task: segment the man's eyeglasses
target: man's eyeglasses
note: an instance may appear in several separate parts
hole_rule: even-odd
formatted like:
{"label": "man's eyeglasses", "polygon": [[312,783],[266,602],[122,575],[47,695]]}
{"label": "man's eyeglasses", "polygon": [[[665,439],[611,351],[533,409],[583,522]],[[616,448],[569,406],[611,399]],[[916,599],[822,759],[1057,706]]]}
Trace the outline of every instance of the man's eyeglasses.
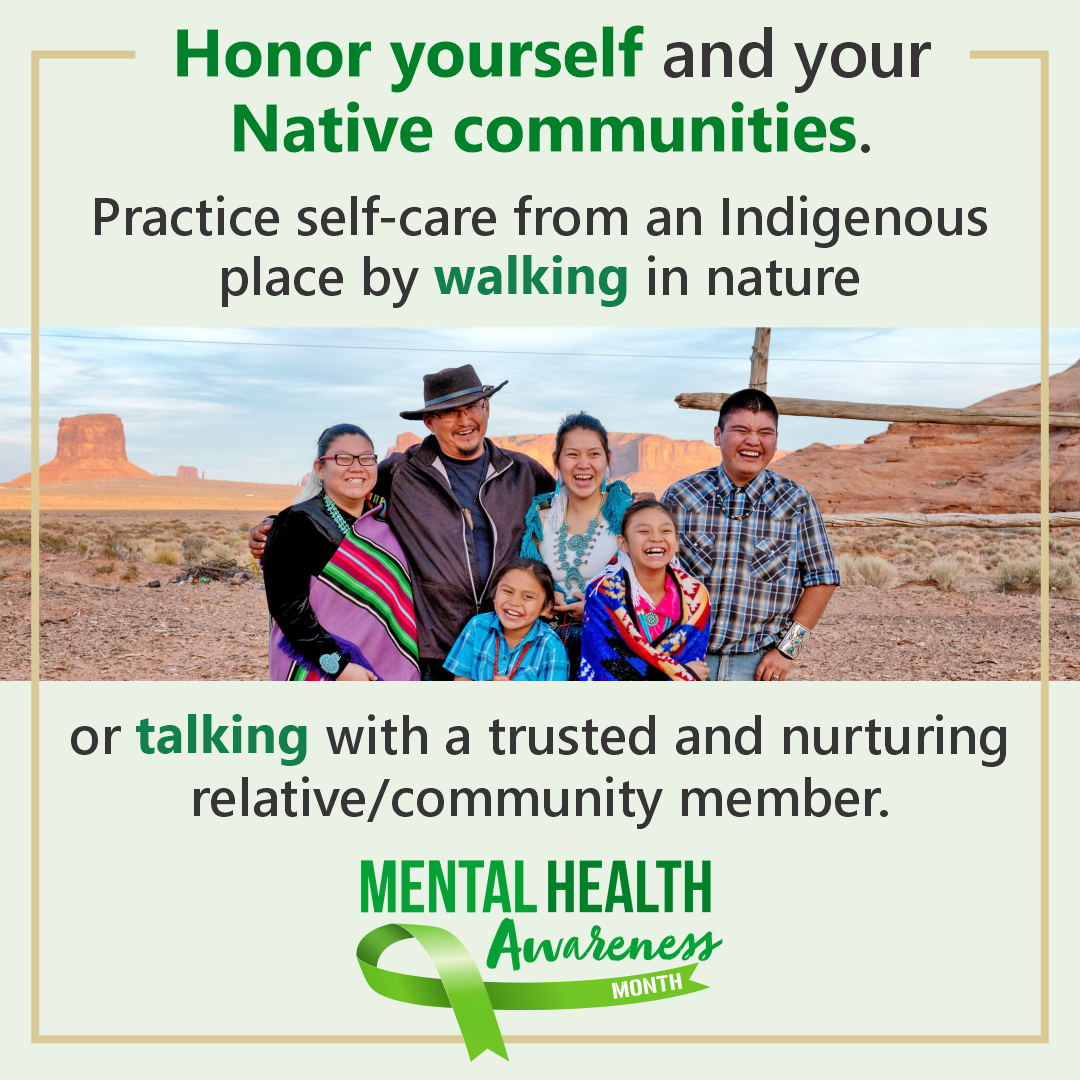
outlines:
{"label": "man's eyeglasses", "polygon": [[429,413],[427,415],[436,420],[455,419],[460,415],[470,419],[477,419],[483,415],[486,411],[486,398],[478,402],[461,408]]}
{"label": "man's eyeglasses", "polygon": [[352,465],[354,461],[362,466],[369,467],[377,465],[378,461],[377,455],[373,454],[364,454],[356,455],[344,453],[340,453],[334,455],[320,458],[319,460],[326,461],[332,460],[338,465],[342,467],[348,467]]}

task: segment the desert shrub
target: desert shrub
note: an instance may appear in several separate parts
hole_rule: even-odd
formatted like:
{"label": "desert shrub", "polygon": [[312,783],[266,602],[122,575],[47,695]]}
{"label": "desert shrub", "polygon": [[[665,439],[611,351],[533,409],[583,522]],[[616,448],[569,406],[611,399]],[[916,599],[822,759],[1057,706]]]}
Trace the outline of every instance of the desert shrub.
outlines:
{"label": "desert shrub", "polygon": [[181,543],[181,555],[185,561],[193,561],[199,559],[202,555],[209,542],[207,537],[201,533],[195,532],[184,537]]}
{"label": "desert shrub", "polygon": [[841,585],[848,587],[853,586],[859,583],[857,566],[858,558],[851,553],[843,552],[836,557],[837,568],[841,579]]}
{"label": "desert shrub", "polygon": [[1055,538],[1052,538],[1049,543],[1049,549],[1051,553],[1061,555],[1068,555],[1072,549],[1071,545]]}
{"label": "desert shrub", "polygon": [[1010,560],[1001,564],[997,569],[994,579],[995,587],[1004,592],[1037,592],[1040,585],[1040,564],[1038,560],[1028,560],[1024,561]]}
{"label": "desert shrub", "polygon": [[123,580],[129,581],[137,579],[138,575],[138,568],[134,562],[129,562],[126,567],[123,575],[122,576]]}
{"label": "desert shrub", "polygon": [[935,544],[928,540],[924,539],[919,539],[916,544],[916,551],[923,554],[934,553],[936,552],[936,548]]}
{"label": "desert shrub", "polygon": [[71,541],[64,535],[53,533],[41,533],[39,540],[39,550],[55,554],[60,553],[70,549],[72,546]]}
{"label": "desert shrub", "polygon": [[863,555],[857,561],[857,574],[860,581],[865,584],[880,589],[888,589],[894,587],[900,579],[894,567],[887,561],[877,556]]}
{"label": "desert shrub", "polygon": [[17,569],[15,562],[5,561],[0,561],[0,580],[15,573]]}
{"label": "desert shrub", "polygon": [[907,548],[914,548],[917,542],[915,537],[910,535],[900,535],[896,542],[898,547]]}
{"label": "desert shrub", "polygon": [[1050,558],[1049,579],[1050,588],[1059,591],[1074,591],[1080,583],[1080,579],[1071,564],[1066,560],[1058,558]]}
{"label": "desert shrub", "polygon": [[[1023,592],[1030,593],[1039,591],[1041,580],[1041,570],[1040,559],[1005,562],[998,568],[994,581],[996,587],[1006,592]],[[1069,561],[1058,558],[1050,558],[1049,580],[1050,588],[1059,591],[1074,591],[1080,584],[1080,578]]]}
{"label": "desert shrub", "polygon": [[110,563],[101,564],[95,567],[95,572],[98,574],[106,575],[114,573],[115,568],[115,564],[110,562]]}
{"label": "desert shrub", "polygon": [[0,529],[0,545],[25,546],[29,546],[30,542],[30,528],[23,528],[15,527]]}
{"label": "desert shrub", "polygon": [[158,544],[146,552],[146,557],[148,562],[163,564],[174,565],[178,564],[180,560],[180,550],[175,544],[169,543]]}
{"label": "desert shrub", "polygon": [[901,551],[892,561],[894,565],[911,565],[914,561],[914,557],[908,552]]}
{"label": "desert shrub", "polygon": [[970,563],[952,554],[938,559],[933,562],[930,569],[930,577],[942,592],[951,592],[957,590],[970,573],[971,569]]}
{"label": "desert shrub", "polygon": [[111,534],[106,540],[103,547],[103,554],[107,556],[112,556],[124,561],[129,560],[132,554],[129,548],[125,545],[120,537]]}

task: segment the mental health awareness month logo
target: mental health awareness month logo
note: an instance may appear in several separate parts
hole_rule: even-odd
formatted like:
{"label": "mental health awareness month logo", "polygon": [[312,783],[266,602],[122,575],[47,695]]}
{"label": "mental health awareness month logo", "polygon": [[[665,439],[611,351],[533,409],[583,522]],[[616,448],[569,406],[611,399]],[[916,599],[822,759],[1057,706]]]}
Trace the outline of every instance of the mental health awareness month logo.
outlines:
{"label": "mental health awareness month logo", "polygon": [[[514,917],[502,918],[487,954],[486,967],[493,971],[505,956],[517,972],[523,962],[571,960],[695,960],[690,963],[606,977],[552,981],[485,981],[471,954],[454,934],[438,925],[388,921],[365,934],[355,951],[366,985],[383,997],[408,1004],[452,1009],[471,1061],[488,1049],[509,1060],[495,1011],[586,1009],[651,1003],[709,989],[691,976],[722,942],[712,934],[660,935],[604,938],[601,925],[592,925],[588,935],[536,941],[530,936],[521,945]],[[650,867],[644,859],[636,861],[637,890],[631,891],[628,862],[615,859],[609,866],[606,901],[600,904],[601,883],[593,875],[605,866],[602,860],[566,860],[562,867],[554,859],[548,863],[548,911],[555,912],[560,891],[565,912],[593,912],[660,912],[674,912],[677,876],[682,876],[683,911],[694,912],[695,892],[700,894],[701,912],[710,912],[710,863],[704,860],[700,880],[695,880],[693,861],[660,860]],[[511,905],[505,863],[497,860],[429,861],[427,911],[436,912],[439,899],[446,913],[456,912],[458,871],[467,877],[465,912],[477,912],[477,872],[487,867],[482,912],[489,913],[494,906],[512,914],[535,913],[538,905],[525,902],[524,862],[514,862],[514,901]],[[377,878],[373,861],[363,860],[361,872],[362,911],[396,912],[399,881],[402,911],[425,912],[425,905],[410,900],[412,892],[422,890],[423,861],[385,861]],[[388,947],[408,938],[417,941],[434,965],[438,978],[408,975],[378,965]],[[664,884],[650,903],[648,883],[660,871]]]}

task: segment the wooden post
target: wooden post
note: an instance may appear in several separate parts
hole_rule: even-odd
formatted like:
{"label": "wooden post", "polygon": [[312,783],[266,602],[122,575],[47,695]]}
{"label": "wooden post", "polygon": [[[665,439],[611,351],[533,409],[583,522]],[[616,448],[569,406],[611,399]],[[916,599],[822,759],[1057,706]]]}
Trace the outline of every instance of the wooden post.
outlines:
{"label": "wooden post", "polygon": [[755,331],[754,342],[751,354],[751,367],[749,387],[767,393],[767,372],[771,332],[771,327],[756,327]]}

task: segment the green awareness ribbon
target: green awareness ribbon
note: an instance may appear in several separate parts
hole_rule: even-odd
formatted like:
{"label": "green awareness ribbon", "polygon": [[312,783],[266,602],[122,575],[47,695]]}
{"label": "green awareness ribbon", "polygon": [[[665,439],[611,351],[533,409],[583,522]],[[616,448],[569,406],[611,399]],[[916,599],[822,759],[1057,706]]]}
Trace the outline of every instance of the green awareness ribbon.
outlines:
{"label": "green awareness ribbon", "polygon": [[[642,974],[613,978],[543,982],[485,982],[470,954],[454,935],[438,926],[390,923],[369,932],[360,942],[355,953],[362,973],[370,988],[382,996],[405,1003],[453,1009],[471,1061],[488,1049],[507,1060],[508,1056],[494,1010],[541,1010],[594,1008],[633,1004],[681,996],[708,988],[690,979],[698,963]],[[440,978],[407,975],[378,967],[379,958],[390,945],[409,938],[417,940],[434,964]]]}

